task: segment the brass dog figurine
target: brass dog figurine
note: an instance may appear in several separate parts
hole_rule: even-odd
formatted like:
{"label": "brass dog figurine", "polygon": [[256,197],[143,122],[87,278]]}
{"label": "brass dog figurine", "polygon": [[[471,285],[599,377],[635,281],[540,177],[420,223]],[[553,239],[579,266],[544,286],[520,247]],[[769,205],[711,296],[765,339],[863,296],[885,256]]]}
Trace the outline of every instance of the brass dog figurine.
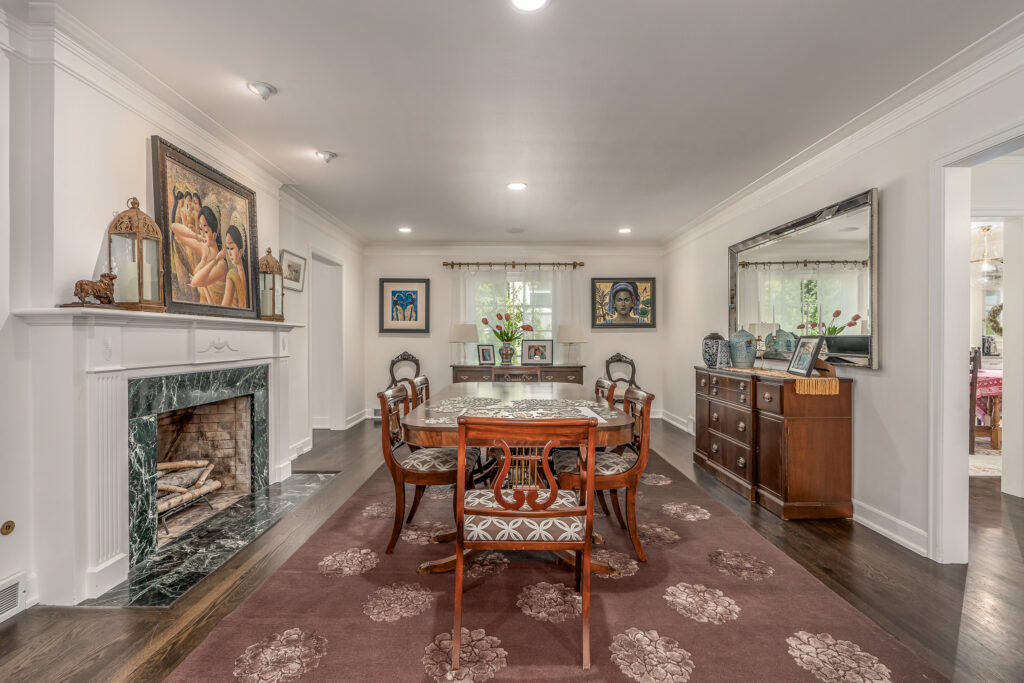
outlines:
{"label": "brass dog figurine", "polygon": [[74,296],[78,298],[81,303],[85,304],[87,298],[92,297],[101,304],[114,304],[114,299],[113,295],[114,289],[113,281],[118,277],[114,274],[110,273],[103,273],[98,281],[81,280],[77,281],[74,290]]}

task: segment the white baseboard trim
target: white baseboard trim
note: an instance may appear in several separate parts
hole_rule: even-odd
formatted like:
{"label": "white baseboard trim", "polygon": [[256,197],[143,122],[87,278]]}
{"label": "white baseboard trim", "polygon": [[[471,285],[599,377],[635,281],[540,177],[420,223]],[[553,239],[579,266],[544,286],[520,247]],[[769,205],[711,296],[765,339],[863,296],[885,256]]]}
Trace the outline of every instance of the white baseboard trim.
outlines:
{"label": "white baseboard trim", "polygon": [[86,570],[86,598],[96,598],[123,581],[128,577],[130,561],[128,554],[122,553],[97,566]]}
{"label": "white baseboard trim", "polygon": [[[691,421],[680,417],[666,411],[662,411],[660,418],[689,434],[695,437],[695,431]],[[652,417],[657,417],[653,411],[652,412]]]}
{"label": "white baseboard trim", "polygon": [[345,428],[346,430],[360,423],[365,420],[373,417],[373,413],[372,409],[367,409],[348,417],[345,424]]}
{"label": "white baseboard trim", "polygon": [[276,467],[276,477],[271,479],[271,483],[277,483],[283,481],[291,476],[291,459],[281,464]]}
{"label": "white baseboard trim", "polygon": [[858,500],[853,499],[854,521],[859,523],[913,551],[918,554],[927,557],[928,535],[925,531],[896,518],[891,515]]}
{"label": "white baseboard trim", "polygon": [[311,450],[312,446],[312,434],[291,445],[290,449],[291,451],[291,460]]}
{"label": "white baseboard trim", "polygon": [[311,419],[311,427],[314,429],[331,429],[331,422],[329,417],[325,416],[312,416]]}

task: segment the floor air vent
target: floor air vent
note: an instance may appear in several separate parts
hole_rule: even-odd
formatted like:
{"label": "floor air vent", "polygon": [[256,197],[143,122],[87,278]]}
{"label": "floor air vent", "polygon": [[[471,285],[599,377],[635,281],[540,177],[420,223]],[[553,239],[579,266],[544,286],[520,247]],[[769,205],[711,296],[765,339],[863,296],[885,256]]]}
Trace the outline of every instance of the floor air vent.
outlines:
{"label": "floor air vent", "polygon": [[24,574],[20,574],[9,578],[0,582],[0,621],[1,621],[19,611],[21,606],[21,588],[20,579]]}

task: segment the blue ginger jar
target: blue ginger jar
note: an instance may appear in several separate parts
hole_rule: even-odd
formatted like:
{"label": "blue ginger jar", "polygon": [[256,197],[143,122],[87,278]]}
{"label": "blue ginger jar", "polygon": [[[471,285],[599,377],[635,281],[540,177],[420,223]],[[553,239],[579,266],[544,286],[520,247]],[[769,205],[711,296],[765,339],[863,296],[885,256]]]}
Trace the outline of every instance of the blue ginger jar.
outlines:
{"label": "blue ginger jar", "polygon": [[739,368],[752,368],[755,362],[757,349],[756,338],[753,334],[741,328],[730,336],[729,340],[729,344],[731,360],[733,366]]}
{"label": "blue ginger jar", "polygon": [[795,350],[797,340],[796,336],[785,330],[780,329],[774,333],[769,335],[766,341],[766,349],[765,358],[774,359],[788,360]]}
{"label": "blue ginger jar", "polygon": [[704,337],[702,344],[702,359],[706,367],[711,368],[719,367],[719,349],[721,344],[725,343],[724,337],[716,332],[712,332]]}

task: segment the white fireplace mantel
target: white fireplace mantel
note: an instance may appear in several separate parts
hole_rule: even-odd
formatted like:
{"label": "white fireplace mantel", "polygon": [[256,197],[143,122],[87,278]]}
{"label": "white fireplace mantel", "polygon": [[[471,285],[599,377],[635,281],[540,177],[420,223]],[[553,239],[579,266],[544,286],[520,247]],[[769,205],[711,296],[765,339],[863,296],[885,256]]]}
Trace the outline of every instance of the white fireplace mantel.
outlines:
{"label": "white fireplace mantel", "polygon": [[246,319],[140,312],[88,307],[17,309],[12,314],[25,326],[21,335],[25,355],[31,359],[32,381],[26,399],[31,402],[34,488],[34,515],[39,593],[48,604],[72,604],[98,596],[128,576],[128,380],[132,378],[266,364],[269,370],[269,412],[270,480],[272,484],[290,476],[288,421],[288,332],[302,325]]}

